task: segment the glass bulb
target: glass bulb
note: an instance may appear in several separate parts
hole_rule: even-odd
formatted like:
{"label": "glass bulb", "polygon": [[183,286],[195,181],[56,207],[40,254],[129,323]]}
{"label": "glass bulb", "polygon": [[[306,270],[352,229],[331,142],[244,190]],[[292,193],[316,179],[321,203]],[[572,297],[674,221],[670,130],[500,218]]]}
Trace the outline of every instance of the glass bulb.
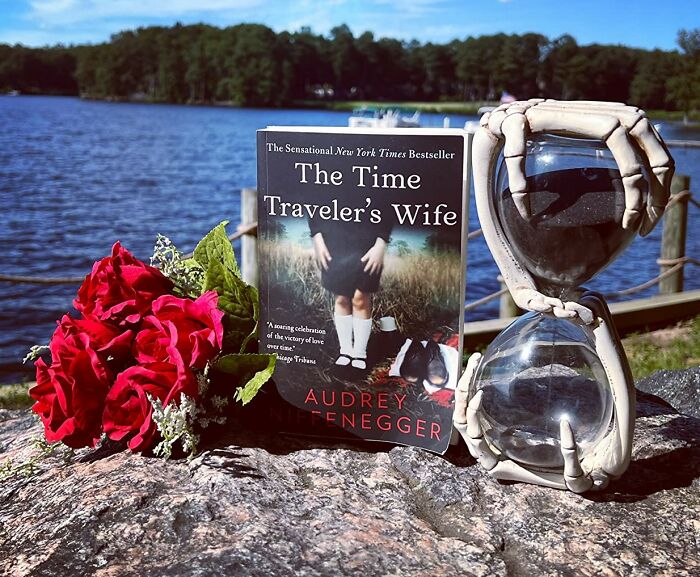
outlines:
{"label": "glass bulb", "polygon": [[539,289],[549,295],[563,298],[568,289],[580,286],[612,262],[633,240],[636,229],[622,229],[622,218],[625,207],[624,189],[617,164],[603,141],[540,135],[527,142],[526,171],[532,216],[529,220],[522,218],[512,200],[508,184],[507,168],[501,158],[494,195],[498,218],[516,258],[535,278]]}
{"label": "glass bulb", "polygon": [[560,449],[560,421],[565,418],[569,421],[579,448],[579,457],[584,458],[608,431],[612,421],[613,399],[607,376],[590,337],[577,323],[537,313],[528,313],[519,318],[497,336],[485,352],[474,381],[476,390],[483,390],[482,409],[479,413],[486,440],[509,458],[531,469],[554,471],[563,469],[563,460]]}

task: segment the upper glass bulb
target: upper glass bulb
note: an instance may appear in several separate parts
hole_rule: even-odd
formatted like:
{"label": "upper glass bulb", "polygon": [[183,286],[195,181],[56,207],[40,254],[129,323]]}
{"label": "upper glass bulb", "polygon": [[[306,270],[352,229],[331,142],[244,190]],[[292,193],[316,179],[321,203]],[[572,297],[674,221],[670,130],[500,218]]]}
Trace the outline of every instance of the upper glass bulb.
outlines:
{"label": "upper glass bulb", "polygon": [[522,218],[511,198],[506,167],[502,158],[498,171],[495,195],[495,203],[499,220],[516,258],[535,279],[540,290],[551,296],[561,297],[567,289],[580,286],[612,262],[632,241],[638,227],[626,230],[622,228],[622,218],[625,207],[625,195],[621,177],[612,154],[603,141],[540,135],[527,141],[526,172],[532,215],[530,219]]}

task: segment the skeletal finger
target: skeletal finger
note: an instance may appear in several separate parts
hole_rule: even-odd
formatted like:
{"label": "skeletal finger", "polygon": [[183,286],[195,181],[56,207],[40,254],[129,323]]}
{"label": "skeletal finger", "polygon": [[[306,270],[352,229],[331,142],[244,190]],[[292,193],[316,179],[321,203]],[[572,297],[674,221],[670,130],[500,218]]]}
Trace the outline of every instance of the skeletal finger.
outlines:
{"label": "skeletal finger", "polygon": [[602,140],[606,143],[616,161],[621,174],[625,191],[625,212],[623,216],[623,228],[633,228],[641,216],[645,188],[640,165],[625,128],[616,114],[609,113],[610,109],[591,107],[591,112],[582,113],[573,106],[551,105],[545,102],[528,109],[525,114],[532,133],[558,133],[567,136],[571,135]]}
{"label": "skeletal finger", "polygon": [[651,231],[662,215],[670,195],[670,184],[674,169],[673,159],[660,136],[648,119],[642,118],[630,131],[630,135],[635,139],[647,156],[652,172],[646,214],[639,234],[646,235]]}
{"label": "skeletal finger", "polygon": [[585,324],[591,324],[594,319],[594,315],[592,311],[588,308],[573,301],[568,302],[564,303],[564,308],[568,310],[574,311],[578,316],[581,321]]}
{"label": "skeletal finger", "polygon": [[488,128],[491,133],[500,139],[502,136],[501,127],[503,122],[507,115],[505,110],[503,109],[501,110],[495,110],[491,112],[488,121]]}
{"label": "skeletal finger", "polygon": [[501,132],[505,138],[504,151],[505,164],[508,172],[509,188],[516,207],[523,218],[527,218],[531,215],[530,198],[527,192],[527,185],[525,172],[526,150],[526,141],[529,131],[526,116],[521,112],[516,112],[507,115],[501,125]]}
{"label": "skeletal finger", "polygon": [[608,137],[605,141],[617,164],[621,175],[625,193],[625,210],[623,216],[622,226],[626,229],[633,228],[637,223],[642,213],[644,195],[647,187],[642,174],[642,167],[637,159],[637,155],[624,126],[619,125]]}
{"label": "skeletal finger", "polygon": [[593,483],[592,479],[584,475],[578,456],[578,451],[572,429],[567,419],[563,418],[560,421],[560,428],[561,450],[564,461],[564,478],[568,489],[576,493],[582,493],[590,489]]}
{"label": "skeletal finger", "polygon": [[497,464],[498,460],[496,456],[488,445],[483,436],[483,431],[479,422],[478,413],[481,407],[483,391],[478,391],[469,403],[467,410],[467,433],[471,447],[473,450],[472,454],[486,470],[491,470]]}
{"label": "skeletal finger", "polygon": [[566,307],[553,307],[552,312],[557,318],[561,318],[568,319],[576,317],[576,312],[565,308]]}
{"label": "skeletal finger", "polygon": [[624,103],[607,101],[589,101],[585,100],[567,101],[560,101],[552,99],[539,99],[535,98],[529,100],[533,102],[541,102],[545,104],[549,104],[552,103],[560,105],[564,107],[575,106],[597,108],[613,108],[628,107],[628,105]]}
{"label": "skeletal finger", "polygon": [[564,308],[564,306],[563,302],[559,299],[554,297],[544,296],[543,297],[544,302],[553,307]]}
{"label": "skeletal finger", "polygon": [[467,423],[467,406],[469,387],[477,367],[482,357],[481,353],[474,353],[469,358],[464,372],[459,380],[455,394],[455,409],[453,415],[453,421],[456,423]]}
{"label": "skeletal finger", "polygon": [[558,133],[566,136],[571,135],[604,140],[619,126],[619,121],[615,117],[603,112],[599,113],[582,114],[559,106],[547,106],[545,102],[532,107],[525,112],[531,133]]}
{"label": "skeletal finger", "polygon": [[481,408],[483,397],[483,390],[481,390],[476,392],[468,404],[466,416],[467,418],[468,432],[469,438],[476,439],[483,437],[483,431],[478,418],[478,412]]}
{"label": "skeletal finger", "polygon": [[535,297],[527,301],[526,309],[538,312],[551,312],[552,306],[548,304],[540,297]]}

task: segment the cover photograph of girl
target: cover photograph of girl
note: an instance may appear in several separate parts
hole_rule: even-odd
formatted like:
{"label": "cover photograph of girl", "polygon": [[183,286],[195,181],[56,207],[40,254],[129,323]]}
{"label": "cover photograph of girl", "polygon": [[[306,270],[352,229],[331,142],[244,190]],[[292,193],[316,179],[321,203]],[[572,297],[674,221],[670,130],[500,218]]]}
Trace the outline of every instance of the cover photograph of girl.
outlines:
{"label": "cover photograph of girl", "polygon": [[[329,436],[352,436],[417,445],[443,452],[449,440],[454,393],[460,370],[460,320],[463,314],[462,221],[462,138],[440,138],[440,147],[450,146],[459,158],[451,163],[435,161],[371,161],[373,170],[420,174],[422,186],[418,190],[395,189],[362,190],[354,181],[329,189],[313,183],[313,174],[299,184],[299,169],[286,173],[283,169],[308,160],[292,156],[277,156],[278,168],[268,155],[266,168],[267,182],[259,206],[259,248],[261,307],[261,342],[263,349],[279,354],[274,378],[281,396],[303,413],[294,417],[295,425]],[[323,218],[320,207],[332,203],[334,210],[362,216],[358,218]],[[328,169],[350,173],[353,163],[343,158],[336,164],[324,159]],[[293,133],[274,133],[282,142],[308,135]],[[438,212],[458,215],[446,224],[434,213],[437,205]],[[327,134],[335,142],[359,135]],[[370,138],[381,139],[382,135],[361,135],[364,147]],[[414,145],[423,139],[403,137]],[[271,178],[275,168],[282,169],[276,179]],[[295,210],[301,204],[318,208]]]}

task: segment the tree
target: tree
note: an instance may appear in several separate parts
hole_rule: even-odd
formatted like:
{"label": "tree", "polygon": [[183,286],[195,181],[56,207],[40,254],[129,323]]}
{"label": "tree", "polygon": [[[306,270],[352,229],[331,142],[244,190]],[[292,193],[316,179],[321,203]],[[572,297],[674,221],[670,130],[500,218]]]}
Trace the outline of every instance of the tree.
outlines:
{"label": "tree", "polygon": [[550,40],[539,34],[498,34],[457,40],[444,44],[377,38],[369,31],[355,36],[346,24],[333,29],[328,36],[314,34],[308,27],[293,33],[276,33],[261,24],[244,24],[222,28],[201,24],[185,26],[179,23],[173,27],[151,26],[120,32],[101,45],[40,48],[0,45],[0,90],[19,90],[24,93],[77,94],[98,98],[143,99],[181,103],[227,101],[244,106],[283,106],[308,98],[369,99],[395,101],[461,99],[470,101],[497,100],[505,89],[522,99],[537,96],[562,99],[629,100],[651,109],[669,107],[689,111],[700,106],[700,29],[678,31],[679,52],[637,50],[621,46],[592,45],[580,47],[569,34]]}
{"label": "tree", "polygon": [[335,81],[336,92],[346,96],[355,96],[361,75],[361,71],[363,67],[362,55],[355,45],[355,40],[351,31],[347,25],[344,24],[331,29],[331,52],[332,64]]}
{"label": "tree", "polygon": [[670,102],[678,109],[684,111],[684,119],[687,123],[688,112],[700,106],[700,28],[692,30],[679,30],[677,41],[682,51],[682,56],[675,74],[670,77],[666,85]]}
{"label": "tree", "polygon": [[671,53],[659,50],[642,55],[636,74],[630,86],[630,101],[640,107],[651,109],[665,109],[670,103],[667,88],[668,78],[677,75],[681,67],[681,56],[677,53]]}

